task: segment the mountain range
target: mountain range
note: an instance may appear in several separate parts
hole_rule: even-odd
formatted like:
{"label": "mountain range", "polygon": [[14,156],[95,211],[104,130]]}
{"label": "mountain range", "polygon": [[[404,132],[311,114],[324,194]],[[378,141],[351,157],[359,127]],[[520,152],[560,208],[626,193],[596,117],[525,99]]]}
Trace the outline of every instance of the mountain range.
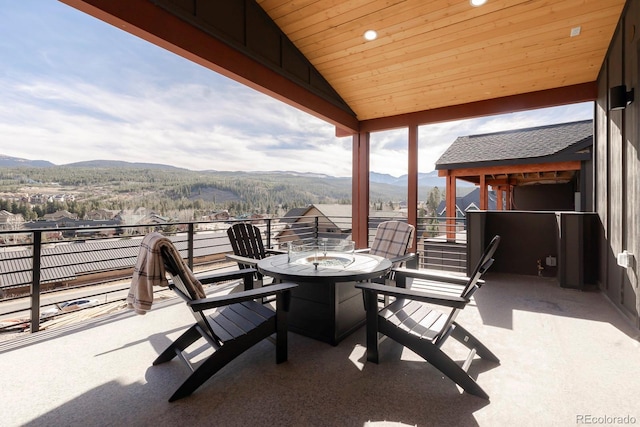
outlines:
{"label": "mountain range", "polygon": [[[57,165],[51,162],[44,160],[31,160],[4,155],[0,153],[0,167],[30,167],[43,168],[60,166],[86,168],[129,168],[133,169],[182,170],[187,171],[188,169],[180,168],[164,164],[146,163],[135,163],[123,161],[103,160],[95,160],[71,163],[63,165]],[[407,174],[397,177],[391,175],[374,172],[370,172],[370,182],[403,187],[407,185]],[[434,170],[430,172],[418,174],[418,183],[419,187],[435,187],[444,188],[446,182],[444,178],[438,176],[438,172]],[[334,178],[333,176],[314,173],[287,171],[273,171],[267,173],[274,174],[280,174],[292,176],[300,176],[308,178]],[[262,174],[266,172],[238,172],[240,174]],[[467,186],[464,182],[458,180],[458,186]],[[232,175],[235,172],[227,172]],[[221,172],[219,171],[209,171],[212,172]],[[469,187],[474,185],[468,184]]]}

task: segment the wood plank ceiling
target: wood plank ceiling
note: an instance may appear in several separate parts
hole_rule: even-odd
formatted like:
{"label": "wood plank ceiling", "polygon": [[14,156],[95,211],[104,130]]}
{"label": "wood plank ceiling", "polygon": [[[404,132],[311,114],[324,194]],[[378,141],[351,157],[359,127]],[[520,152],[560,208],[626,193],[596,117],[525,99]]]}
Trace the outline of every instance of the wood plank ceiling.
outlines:
{"label": "wood plank ceiling", "polygon": [[[349,105],[360,121],[387,117],[586,83],[595,81],[624,4],[624,0],[490,0],[482,7],[472,7],[468,0],[255,0]],[[364,40],[363,33],[370,28],[378,32],[378,38],[370,43]],[[571,36],[572,30],[579,27],[579,35]]]}

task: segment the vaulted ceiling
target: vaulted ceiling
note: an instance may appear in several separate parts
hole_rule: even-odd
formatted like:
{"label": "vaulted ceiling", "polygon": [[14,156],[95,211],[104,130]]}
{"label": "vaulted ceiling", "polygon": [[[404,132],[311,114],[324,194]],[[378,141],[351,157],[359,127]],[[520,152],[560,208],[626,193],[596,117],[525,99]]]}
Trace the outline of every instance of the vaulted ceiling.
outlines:
{"label": "vaulted ceiling", "polygon": [[[577,102],[594,99],[597,93],[595,82],[608,46],[624,6],[625,0],[488,0],[484,6],[474,7],[467,0],[238,0],[60,0],[228,76],[327,120],[344,132],[390,128],[412,123],[421,123]],[[367,42],[363,36],[366,30],[376,30],[378,38]],[[256,18],[256,3],[269,22]],[[267,51],[272,48],[284,49],[275,56]],[[275,34],[279,38],[270,43],[268,34]],[[301,65],[309,64],[309,71]]]}
{"label": "vaulted ceiling", "polygon": [[[256,0],[259,4],[356,113],[360,121],[537,91],[595,81],[623,6],[624,0],[490,0],[482,7],[472,7],[468,0],[346,0],[304,1]],[[370,42],[365,41],[362,34],[369,29],[375,30],[379,38]],[[572,30],[580,33],[572,37]]]}

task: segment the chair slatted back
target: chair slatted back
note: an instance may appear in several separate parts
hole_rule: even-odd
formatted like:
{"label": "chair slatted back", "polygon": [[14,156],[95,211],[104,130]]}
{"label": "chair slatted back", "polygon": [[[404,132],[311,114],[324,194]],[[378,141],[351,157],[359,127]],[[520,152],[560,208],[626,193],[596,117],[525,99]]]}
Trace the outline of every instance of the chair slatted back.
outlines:
{"label": "chair slatted back", "polygon": [[[500,236],[496,235],[485,249],[473,272],[469,277],[468,282],[462,290],[460,296],[469,300],[473,295],[482,285],[480,279],[493,263],[494,261],[493,256],[497,248],[500,241]],[[454,308],[451,311],[440,333],[435,339],[434,342],[442,341],[443,342],[451,331],[453,323],[461,310]]]}
{"label": "chair slatted back", "polygon": [[[161,252],[166,271],[172,276],[172,285],[169,287],[180,297],[186,302],[193,301],[198,299],[196,291],[190,285],[190,281],[183,273],[184,270],[179,267],[180,264],[187,268],[182,259],[176,260],[172,253],[164,247],[162,247]],[[192,313],[198,325],[205,331],[210,334],[219,345],[222,341],[215,334],[202,312],[191,310]]]}
{"label": "chair slatted back", "polygon": [[[400,256],[405,255],[411,243],[415,227],[407,223],[399,221],[386,221],[379,224],[377,228],[375,236],[370,249],[370,254],[390,259]],[[394,265],[395,268],[401,265]]]}
{"label": "chair slatted back", "polygon": [[463,291],[461,297],[470,298],[476,290],[482,286],[482,283],[478,281],[481,278],[494,262],[493,256],[500,242],[500,236],[496,234],[485,249],[474,270],[470,276],[470,280]]}
{"label": "chair slatted back", "polygon": [[259,228],[251,224],[245,223],[237,223],[227,229],[227,234],[234,253],[236,255],[259,260],[265,258],[266,254],[261,233]]}

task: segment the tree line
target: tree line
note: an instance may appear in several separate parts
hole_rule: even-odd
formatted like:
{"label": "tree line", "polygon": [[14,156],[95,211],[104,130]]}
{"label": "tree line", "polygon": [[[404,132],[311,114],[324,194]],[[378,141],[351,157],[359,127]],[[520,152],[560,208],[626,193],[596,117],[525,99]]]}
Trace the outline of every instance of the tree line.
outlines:
{"label": "tree line", "polygon": [[[317,177],[279,173],[201,172],[178,169],[139,169],[127,167],[112,168],[56,166],[52,167],[28,167],[4,168],[0,173],[0,191],[7,194],[26,194],[30,192],[41,192],[49,195],[71,193],[75,195],[75,201],[53,202],[32,205],[26,201],[2,199],[0,203],[0,208],[10,212],[22,214],[26,220],[41,218],[46,214],[65,209],[83,218],[86,213],[94,209],[129,210],[143,207],[165,216],[170,212],[191,210],[196,215],[226,210],[235,216],[254,213],[274,215],[284,214],[289,208],[306,206],[313,203],[342,203],[347,204],[351,202],[350,178]],[[382,197],[396,197],[389,193]]]}

